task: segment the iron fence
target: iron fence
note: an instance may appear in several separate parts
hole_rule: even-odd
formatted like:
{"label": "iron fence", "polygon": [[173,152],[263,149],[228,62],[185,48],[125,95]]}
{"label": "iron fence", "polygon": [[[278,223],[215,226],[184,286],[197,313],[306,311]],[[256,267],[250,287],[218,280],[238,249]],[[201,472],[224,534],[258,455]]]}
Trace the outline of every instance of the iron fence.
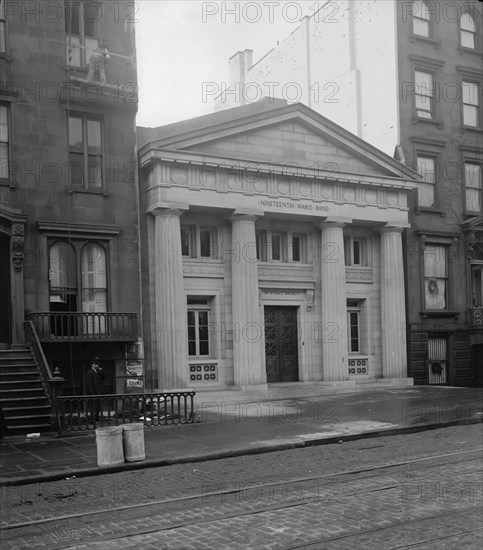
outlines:
{"label": "iron fence", "polygon": [[182,424],[191,423],[195,421],[194,401],[195,391],[175,391],[173,392],[133,394],[88,395],[76,396],[58,396],[56,402],[56,409],[58,432],[60,436],[64,432],[76,432],[94,430],[98,427],[113,426],[134,422],[143,422],[146,427],[174,424]]}

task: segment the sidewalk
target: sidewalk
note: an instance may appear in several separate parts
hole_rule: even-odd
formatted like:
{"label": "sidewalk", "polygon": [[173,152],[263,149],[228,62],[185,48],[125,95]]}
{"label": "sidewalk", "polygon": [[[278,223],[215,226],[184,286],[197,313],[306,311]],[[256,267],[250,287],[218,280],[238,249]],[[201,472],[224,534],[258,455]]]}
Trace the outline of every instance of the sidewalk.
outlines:
{"label": "sidewalk", "polygon": [[169,465],[175,463],[199,461],[314,445],[334,443],[355,439],[412,432],[459,424],[483,422],[483,389],[420,386],[415,387],[374,389],[353,393],[338,393],[316,397],[247,403],[226,404],[222,402],[202,403],[198,395],[195,404],[202,423],[145,429],[146,460],[109,468],[98,468],[97,463],[95,432],[57,437],[53,434],[44,434],[40,437],[28,439],[24,436],[8,437],[0,441],[0,485],[14,485],[99,474],[108,471]]}

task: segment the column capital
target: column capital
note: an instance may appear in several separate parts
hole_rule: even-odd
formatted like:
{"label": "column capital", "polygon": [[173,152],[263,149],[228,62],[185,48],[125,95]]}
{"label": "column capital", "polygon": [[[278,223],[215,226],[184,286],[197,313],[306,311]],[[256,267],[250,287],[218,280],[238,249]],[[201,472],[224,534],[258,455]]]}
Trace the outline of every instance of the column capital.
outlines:
{"label": "column capital", "polygon": [[377,231],[381,233],[402,233],[405,229],[410,227],[410,224],[390,225],[389,224],[381,227],[377,228]]}
{"label": "column capital", "polygon": [[314,222],[314,225],[321,229],[328,228],[343,228],[347,225],[352,223],[354,221],[349,218],[342,218],[328,217],[320,221]]}
{"label": "column capital", "polygon": [[149,213],[155,217],[160,217],[175,216],[179,217],[189,209],[188,205],[180,204],[170,204],[172,205],[160,206],[155,206],[148,209],[148,213]]}
{"label": "column capital", "polygon": [[232,214],[228,217],[230,221],[234,222],[237,221],[250,221],[255,222],[258,218],[263,216],[264,212],[260,210],[250,209],[235,209]]}

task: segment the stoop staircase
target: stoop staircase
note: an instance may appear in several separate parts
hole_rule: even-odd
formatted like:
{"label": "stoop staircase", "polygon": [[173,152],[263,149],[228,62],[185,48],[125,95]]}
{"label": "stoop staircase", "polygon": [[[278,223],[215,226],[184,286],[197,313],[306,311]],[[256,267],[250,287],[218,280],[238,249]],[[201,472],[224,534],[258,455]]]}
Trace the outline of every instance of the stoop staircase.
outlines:
{"label": "stoop staircase", "polygon": [[33,432],[39,432],[51,430],[49,419],[51,407],[33,356],[29,348],[18,348],[20,349],[0,350],[0,402],[7,429],[6,435],[21,435]]}

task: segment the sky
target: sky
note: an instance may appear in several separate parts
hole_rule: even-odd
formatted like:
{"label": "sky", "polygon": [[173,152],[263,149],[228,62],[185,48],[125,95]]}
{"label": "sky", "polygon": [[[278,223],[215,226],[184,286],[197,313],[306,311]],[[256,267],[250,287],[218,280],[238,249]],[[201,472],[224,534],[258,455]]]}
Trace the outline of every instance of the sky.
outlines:
{"label": "sky", "polygon": [[213,112],[214,104],[212,95],[203,98],[203,83],[209,83],[209,89],[219,89],[223,83],[229,84],[228,59],[238,51],[253,49],[253,62],[258,60],[298,27],[300,17],[310,14],[324,3],[309,0],[289,1],[207,1],[136,0],[136,36],[139,94],[140,103],[137,118],[137,126],[159,126]]}

